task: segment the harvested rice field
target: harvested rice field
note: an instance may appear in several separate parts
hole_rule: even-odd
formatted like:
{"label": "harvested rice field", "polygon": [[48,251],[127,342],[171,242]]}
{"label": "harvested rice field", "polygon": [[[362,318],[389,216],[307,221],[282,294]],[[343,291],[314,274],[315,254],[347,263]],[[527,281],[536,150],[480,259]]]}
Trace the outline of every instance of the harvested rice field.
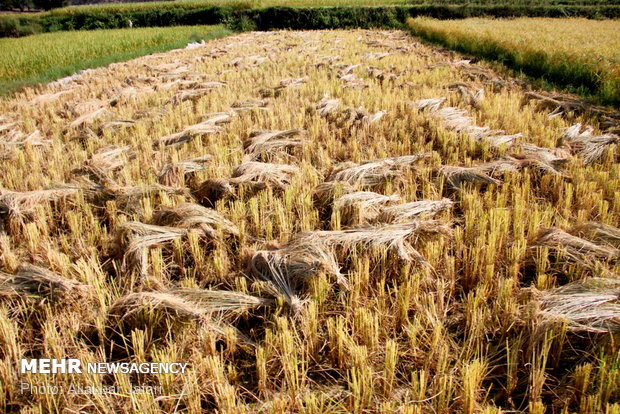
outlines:
{"label": "harvested rice field", "polygon": [[[572,96],[541,92],[454,52],[423,45],[403,31],[335,31],[246,33],[84,72],[0,101],[0,410],[9,412],[370,413],[573,413],[620,413],[620,214],[619,113],[590,105]],[[186,373],[45,374],[20,372],[20,359],[73,358],[83,363],[190,363]]]}

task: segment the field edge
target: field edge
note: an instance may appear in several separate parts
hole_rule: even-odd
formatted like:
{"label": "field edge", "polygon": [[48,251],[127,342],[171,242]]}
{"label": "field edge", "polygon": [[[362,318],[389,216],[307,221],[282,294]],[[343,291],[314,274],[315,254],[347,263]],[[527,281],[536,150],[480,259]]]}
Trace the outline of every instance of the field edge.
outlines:
{"label": "field edge", "polygon": [[[106,66],[113,63],[123,62],[151,54],[164,52],[179,48],[185,47],[193,39],[189,38],[166,43],[155,46],[109,54],[96,58],[86,59],[77,61],[72,64],[51,68],[35,76],[4,82],[0,82],[0,98],[5,98],[19,92],[28,87],[36,87],[64,77],[72,75],[86,69],[93,69]],[[214,26],[212,31],[206,33],[200,37],[200,40],[208,41],[229,36],[235,32],[223,27]]]}

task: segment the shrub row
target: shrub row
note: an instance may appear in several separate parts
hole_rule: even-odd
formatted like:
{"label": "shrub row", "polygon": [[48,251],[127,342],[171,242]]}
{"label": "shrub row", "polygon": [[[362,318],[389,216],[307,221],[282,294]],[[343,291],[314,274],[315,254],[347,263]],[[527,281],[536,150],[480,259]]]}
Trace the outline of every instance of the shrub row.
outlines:
{"label": "shrub row", "polygon": [[39,33],[43,31],[38,19],[30,17],[18,17],[14,15],[0,15],[0,37],[19,37]]}
{"label": "shrub row", "polygon": [[620,18],[620,6],[546,6],[500,5],[495,6],[481,5],[417,5],[412,6],[352,7],[293,8],[287,7],[271,7],[242,11],[234,13],[234,19],[249,21],[253,29],[259,30],[282,29],[297,29],[302,30],[351,28],[355,27],[364,28],[391,28],[402,27],[408,17],[425,16],[441,19],[459,19],[471,17],[574,17],[597,18]]}
{"label": "shrub row", "polygon": [[224,23],[237,30],[304,29],[373,28],[390,28],[401,27],[407,17],[426,16],[442,19],[457,19],[471,17],[573,17],[600,18],[620,18],[620,6],[563,6],[509,5],[414,5],[412,6],[381,6],[377,7],[349,6],[321,7],[270,7],[254,9],[245,9],[217,6],[193,9],[189,8],[172,8],[110,13],[91,12],[62,15],[52,13],[35,16],[16,17],[12,16],[0,16],[0,37],[12,37],[44,32],[67,30],[85,30],[129,27],[130,23],[135,27],[156,27],[186,25],[207,25]]}
{"label": "shrub row", "polygon": [[125,28],[131,24],[134,27],[155,27],[220,24],[230,20],[233,10],[229,8],[214,6],[200,9],[171,9],[140,11],[121,13],[95,13],[68,15],[51,15],[40,18],[39,23],[43,31],[48,32],[67,30],[83,30]]}

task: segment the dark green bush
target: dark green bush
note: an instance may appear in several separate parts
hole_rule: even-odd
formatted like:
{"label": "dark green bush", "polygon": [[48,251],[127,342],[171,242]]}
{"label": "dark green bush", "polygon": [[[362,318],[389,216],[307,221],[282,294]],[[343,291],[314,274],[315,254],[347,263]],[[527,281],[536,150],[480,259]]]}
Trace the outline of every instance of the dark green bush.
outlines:
{"label": "dark green bush", "polygon": [[39,23],[33,19],[14,16],[15,15],[5,15],[0,17],[0,37],[18,37],[25,36],[37,33],[41,31],[41,27]]}
{"label": "dark green bush", "polygon": [[248,25],[252,29],[256,28],[260,30],[283,29],[313,30],[347,28],[400,28],[407,17],[426,16],[442,19],[457,19],[471,17],[563,17],[570,16],[592,18],[599,18],[603,16],[609,18],[620,18],[620,6],[549,6],[503,5],[496,6],[482,5],[415,5],[413,6],[389,6],[375,7],[343,6],[312,8],[314,7],[268,7],[260,9],[254,9],[235,13],[233,17],[233,22],[228,21],[232,29],[238,29],[245,25],[234,20],[249,19],[253,21],[255,25]]}

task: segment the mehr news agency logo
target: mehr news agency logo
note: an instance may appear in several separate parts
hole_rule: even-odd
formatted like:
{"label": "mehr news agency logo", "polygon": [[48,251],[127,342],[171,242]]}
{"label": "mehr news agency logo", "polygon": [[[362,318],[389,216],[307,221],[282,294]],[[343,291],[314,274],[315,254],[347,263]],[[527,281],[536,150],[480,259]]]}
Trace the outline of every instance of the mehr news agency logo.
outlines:
{"label": "mehr news agency logo", "polygon": [[[21,375],[30,374],[80,374],[85,373],[102,375],[119,373],[123,374],[184,374],[189,367],[189,363],[171,362],[173,363],[149,362],[138,363],[134,362],[91,362],[84,365],[79,359],[55,359],[42,358],[38,359],[20,359],[20,371]],[[69,393],[115,393],[121,391],[115,386],[86,386],[79,384],[71,383],[68,390]],[[44,394],[57,394],[61,392],[58,386],[50,385],[35,385],[25,382],[20,382],[20,393],[26,392]],[[131,385],[130,393],[143,393],[162,394],[161,386],[137,386]]]}

